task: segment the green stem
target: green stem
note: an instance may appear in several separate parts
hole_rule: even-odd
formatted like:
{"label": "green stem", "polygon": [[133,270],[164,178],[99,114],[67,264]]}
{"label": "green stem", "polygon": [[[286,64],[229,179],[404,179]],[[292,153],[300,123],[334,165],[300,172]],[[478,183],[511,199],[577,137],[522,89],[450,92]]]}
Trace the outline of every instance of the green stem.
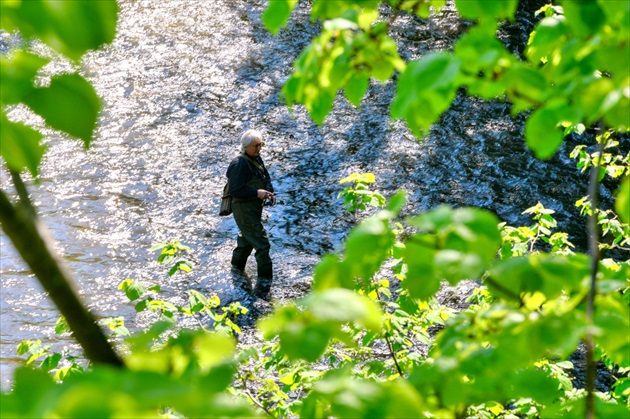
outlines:
{"label": "green stem", "polygon": [[394,362],[399,375],[401,378],[404,377],[403,372],[399,364],[392,344],[388,336],[384,335],[385,339],[387,343]]}
{"label": "green stem", "polygon": [[243,389],[244,393],[248,396],[253,403],[261,409],[269,416],[272,418],[275,418],[275,416],[256,398],[252,395],[247,385],[247,381],[243,376],[240,371],[236,371],[240,379],[243,384]]}
{"label": "green stem", "polygon": [[586,405],[585,418],[590,419],[595,418],[594,394],[595,390],[596,370],[596,364],[594,352],[595,346],[593,334],[595,301],[596,291],[596,280],[598,269],[600,255],[599,248],[599,231],[596,207],[597,209],[599,198],[599,169],[605,144],[599,143],[599,154],[597,163],[592,166],[590,174],[589,194],[592,209],[591,214],[588,218],[588,228],[589,236],[588,241],[591,258],[590,275],[590,287],[587,299],[586,317],[587,327],[585,339],[586,353],[586,389],[587,393],[586,398]]}
{"label": "green stem", "polygon": [[[72,287],[71,275],[60,259],[54,256],[53,246],[45,230],[33,212],[33,207],[24,190],[20,193],[21,201],[17,206],[12,204],[4,191],[0,190],[0,221],[3,230],[12,242],[22,259],[26,262],[68,323],[75,338],[82,347],[87,359],[96,364],[107,364],[120,367],[125,365],[111,346],[92,315],[85,307]],[[21,189],[21,180],[17,180],[16,189]]]}

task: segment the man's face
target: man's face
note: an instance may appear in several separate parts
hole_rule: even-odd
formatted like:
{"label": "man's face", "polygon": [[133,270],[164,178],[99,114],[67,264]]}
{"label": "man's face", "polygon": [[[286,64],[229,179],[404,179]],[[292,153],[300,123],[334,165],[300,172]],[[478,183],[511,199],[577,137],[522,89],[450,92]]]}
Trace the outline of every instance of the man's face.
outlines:
{"label": "man's face", "polygon": [[261,139],[253,139],[250,144],[250,145],[245,148],[246,153],[250,156],[253,157],[258,157],[260,154],[261,149],[264,144]]}

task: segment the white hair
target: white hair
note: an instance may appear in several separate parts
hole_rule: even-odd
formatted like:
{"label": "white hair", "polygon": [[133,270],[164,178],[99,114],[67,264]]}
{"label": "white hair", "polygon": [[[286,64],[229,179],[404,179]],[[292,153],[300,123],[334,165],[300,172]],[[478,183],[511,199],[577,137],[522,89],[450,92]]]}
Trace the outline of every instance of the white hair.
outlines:
{"label": "white hair", "polygon": [[245,152],[245,148],[249,146],[254,139],[258,139],[262,141],[262,135],[259,131],[252,129],[250,129],[243,133],[240,139],[241,149],[242,152]]}

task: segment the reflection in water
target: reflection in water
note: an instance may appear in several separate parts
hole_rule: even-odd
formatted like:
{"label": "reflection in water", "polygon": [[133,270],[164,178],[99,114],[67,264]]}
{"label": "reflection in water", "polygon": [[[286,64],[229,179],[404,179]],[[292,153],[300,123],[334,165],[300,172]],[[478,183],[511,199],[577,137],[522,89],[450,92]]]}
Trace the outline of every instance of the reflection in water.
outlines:
{"label": "reflection in water", "polygon": [[[376,173],[376,188],[387,196],[404,187],[410,199],[405,214],[416,213],[444,203],[456,206],[475,205],[490,209],[512,225],[529,223],[519,212],[539,201],[556,211],[563,228],[578,232],[573,200],[582,193],[583,180],[564,156],[545,162],[535,161],[522,143],[523,120],[509,118],[509,105],[459,97],[425,142],[417,142],[401,122],[389,120],[388,109],[395,85],[373,83],[359,110],[340,97],[333,113],[321,127],[316,126],[299,106],[291,113],[279,99],[280,88],[291,72],[291,63],[316,32],[305,8],[298,7],[287,28],[274,38],[263,28],[260,17],[266,2],[192,1],[121,1],[118,35],[113,45],[85,57],[83,70],[105,102],[93,147],[85,152],[79,141],[64,139],[52,131],[45,137],[50,148],[44,163],[40,183],[30,185],[32,197],[77,279],[77,287],[93,311],[102,317],[123,315],[132,331],[143,324],[117,286],[125,278],[164,286],[166,297],[183,299],[187,288],[218,294],[225,303],[240,297],[229,276],[229,259],[237,230],[233,219],[218,217],[218,204],[228,163],[237,152],[240,133],[254,127],[265,134],[264,157],[275,182],[279,204],[265,213],[277,274],[274,297],[293,298],[308,289],[313,267],[323,253],[338,249],[352,224],[341,207],[339,180],[357,170]],[[57,314],[2,235],[2,268],[1,330],[2,384],[6,387],[15,364],[15,347],[21,340],[42,338],[77,351],[71,340],[52,335]],[[390,35],[404,42],[400,53],[406,59],[415,59],[434,49],[446,49],[465,27],[450,8],[434,24],[402,14],[396,20]],[[192,248],[194,272],[169,278],[148,249],[159,241],[178,239]],[[32,118],[19,108],[11,116],[23,119]],[[8,188],[8,180],[3,172],[2,188]]]}

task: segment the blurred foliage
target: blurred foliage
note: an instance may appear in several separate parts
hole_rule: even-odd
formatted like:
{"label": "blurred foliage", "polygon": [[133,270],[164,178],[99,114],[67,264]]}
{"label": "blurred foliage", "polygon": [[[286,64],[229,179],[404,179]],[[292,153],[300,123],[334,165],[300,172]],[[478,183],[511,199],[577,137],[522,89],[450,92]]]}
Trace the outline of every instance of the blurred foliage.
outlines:
{"label": "blurred foliage", "polygon": [[[154,319],[150,328],[130,337],[122,318],[101,319],[126,362],[126,369],[86,365],[78,355],[56,353],[36,339],[23,342],[17,349],[28,365],[16,370],[13,389],[0,395],[0,414],[4,417],[274,417],[574,417],[586,414],[585,391],[575,386],[575,366],[568,359],[588,333],[594,333],[598,358],[615,373],[611,391],[595,394],[598,417],[625,417],[628,413],[630,356],[630,265],[627,260],[605,259],[598,264],[594,321],[588,322],[585,300],[589,291],[590,257],[574,252],[567,234],[555,231],[554,211],[539,204],[525,211],[534,218],[532,227],[502,226],[495,215],[481,209],[440,207],[416,216],[401,217],[406,198],[402,191],[386,200],[366,187],[375,180],[368,174],[343,179],[353,185],[342,194],[356,210],[366,203],[383,208],[353,228],[339,253],[326,255],[315,269],[313,290],[304,297],[279,307],[258,323],[264,341],[238,347],[233,337],[242,333],[236,319],[248,312],[237,303],[222,307],[220,300],[190,289],[186,306],[159,297],[161,289],[125,279],[119,287],[139,311]],[[588,198],[579,203],[585,213],[597,211],[599,223],[613,240],[600,245],[620,248],[628,244],[628,157],[609,149],[615,136],[628,130],[628,57],[629,9],[625,2],[583,1],[544,7],[522,60],[514,56],[496,38],[496,29],[504,19],[513,19],[518,2],[455,1],[459,13],[475,23],[456,43],[452,52],[431,53],[407,64],[398,55],[377,0],[313,0],[312,19],[322,21],[322,33],[302,52],[282,92],[290,106],[300,102],[320,124],[332,109],[340,89],[358,107],[373,78],[384,83],[395,75],[397,87],[390,114],[404,120],[415,134],[425,136],[462,87],[481,98],[510,100],[514,114],[529,112],[525,128],[525,141],[539,158],[552,157],[570,127],[591,128],[596,122],[611,138],[599,138],[606,156],[579,147],[574,153],[580,168],[598,167],[602,176],[622,177],[615,212],[590,207]],[[9,120],[6,111],[19,102],[28,106],[52,127],[78,137],[89,147],[100,105],[92,87],[77,73],[54,76],[45,87],[33,82],[48,60],[30,52],[15,51],[1,59],[1,154],[9,169],[36,173],[44,152],[39,131]],[[117,2],[66,2],[3,0],[0,4],[2,28],[37,38],[76,63],[88,51],[114,39]],[[459,286],[466,280],[476,283],[467,308],[460,312],[440,304],[436,295],[444,285]],[[192,269],[192,264],[178,257],[189,248],[176,241],[157,244],[159,265],[170,265],[169,276]],[[275,34],[285,25],[298,1],[277,0],[270,3],[262,21]],[[438,0],[389,0],[389,7],[427,18],[446,3]],[[180,324],[181,318],[197,318],[200,327],[190,331]],[[57,333],[71,333],[63,318],[56,326]]]}

